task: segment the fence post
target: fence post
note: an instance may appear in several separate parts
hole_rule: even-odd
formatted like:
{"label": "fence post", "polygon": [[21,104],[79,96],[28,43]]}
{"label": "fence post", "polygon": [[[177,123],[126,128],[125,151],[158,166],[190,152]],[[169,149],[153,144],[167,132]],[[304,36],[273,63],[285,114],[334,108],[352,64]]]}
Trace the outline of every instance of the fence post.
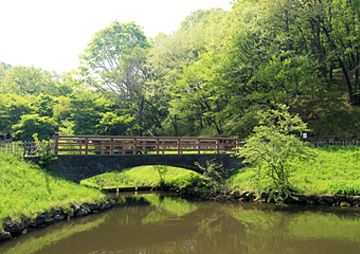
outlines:
{"label": "fence post", "polygon": [[88,155],[88,147],[89,141],[87,136],[85,139],[85,155]]}
{"label": "fence post", "polygon": [[58,151],[59,143],[58,145],[59,141],[58,143],[59,139],[59,137],[56,133],[54,136],[54,153],[56,157],[58,155]]}
{"label": "fence post", "polygon": [[159,151],[160,147],[159,146],[159,138],[156,138],[156,154],[159,155]]}
{"label": "fence post", "polygon": [[198,138],[196,142],[197,142],[197,151],[199,155],[201,152],[200,143],[200,139]]}
{"label": "fence post", "polygon": [[181,144],[180,146],[181,142],[179,137],[177,140],[177,146],[178,154],[181,154],[181,146],[180,148]]}
{"label": "fence post", "polygon": [[219,154],[220,152],[220,144],[219,139],[216,139],[216,153]]}
{"label": "fence post", "polygon": [[112,138],[110,138],[110,155],[113,155],[114,153],[114,139]]}
{"label": "fence post", "polygon": [[166,142],[163,138],[161,142],[162,144],[162,154],[164,155],[165,154],[165,150]]}
{"label": "fence post", "polygon": [[134,143],[133,150],[133,154],[136,154],[137,146],[137,140],[138,139],[134,138]]}

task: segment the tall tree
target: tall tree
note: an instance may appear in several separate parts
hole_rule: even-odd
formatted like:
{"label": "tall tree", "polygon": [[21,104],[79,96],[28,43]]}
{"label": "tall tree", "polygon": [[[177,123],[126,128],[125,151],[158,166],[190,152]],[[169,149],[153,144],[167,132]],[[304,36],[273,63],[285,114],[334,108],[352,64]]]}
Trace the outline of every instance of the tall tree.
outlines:
{"label": "tall tree", "polygon": [[159,117],[151,98],[151,94],[147,92],[147,85],[150,81],[150,75],[146,63],[146,56],[149,44],[141,28],[137,25],[133,23],[125,23],[113,22],[112,24],[96,33],[82,56],[82,62],[81,71],[84,77],[87,78],[88,83],[102,91],[116,97],[120,109],[128,111],[125,114],[133,115],[136,120],[138,127],[138,134],[142,135],[154,128],[161,127]]}
{"label": "tall tree", "polygon": [[149,62],[150,68],[156,78],[165,98],[164,103],[170,104],[168,116],[165,122],[165,132],[177,135],[199,134],[203,133],[212,134],[222,134],[222,124],[217,117],[215,113],[219,111],[220,104],[215,95],[216,85],[208,82],[210,72],[208,72],[207,64],[208,54],[213,54],[219,38],[224,34],[223,23],[226,13],[225,11],[217,9],[212,9],[205,11],[195,11],[184,20],[178,31],[171,35],[165,35],[161,34],[155,38],[154,45],[149,54]]}

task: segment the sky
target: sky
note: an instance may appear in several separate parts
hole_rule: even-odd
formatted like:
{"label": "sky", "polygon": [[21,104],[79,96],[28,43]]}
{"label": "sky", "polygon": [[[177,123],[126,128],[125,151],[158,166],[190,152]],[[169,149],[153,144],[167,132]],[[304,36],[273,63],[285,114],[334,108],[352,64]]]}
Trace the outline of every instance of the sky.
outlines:
{"label": "sky", "polygon": [[146,36],[155,37],[159,32],[170,33],[177,30],[182,20],[193,11],[200,9],[219,8],[230,10],[232,0],[0,0],[0,62],[15,65],[35,66],[59,72],[65,72],[76,68],[79,63],[79,56],[91,40],[92,35],[100,29],[115,21],[126,22],[133,21],[143,27]]}

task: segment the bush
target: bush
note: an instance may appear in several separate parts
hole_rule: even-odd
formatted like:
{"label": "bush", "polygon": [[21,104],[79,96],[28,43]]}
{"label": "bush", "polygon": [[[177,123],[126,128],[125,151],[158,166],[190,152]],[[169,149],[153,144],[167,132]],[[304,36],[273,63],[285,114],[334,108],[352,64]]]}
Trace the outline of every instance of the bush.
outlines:
{"label": "bush", "polygon": [[[260,125],[254,128],[253,133],[250,137],[246,139],[244,146],[238,152],[238,156],[244,157],[244,162],[251,165],[255,169],[254,180],[258,194],[265,189],[270,194],[269,198],[281,203],[286,199],[292,196],[294,190],[289,180],[290,174],[294,171],[295,165],[298,161],[309,159],[313,156],[310,149],[305,143],[301,141],[298,134],[302,131],[307,131],[307,125],[297,116],[292,116],[288,111],[288,107],[284,105],[279,105],[277,109],[270,110],[259,114],[260,119],[259,123]],[[269,179],[270,186],[263,186],[264,179]]]}
{"label": "bush", "polygon": [[18,124],[14,125],[12,128],[14,131],[14,135],[16,139],[23,140],[33,140],[33,135],[37,133],[39,140],[45,140],[50,138],[56,133],[57,126],[54,120],[48,117],[42,117],[37,114],[30,114],[26,115],[23,115],[20,120]]}

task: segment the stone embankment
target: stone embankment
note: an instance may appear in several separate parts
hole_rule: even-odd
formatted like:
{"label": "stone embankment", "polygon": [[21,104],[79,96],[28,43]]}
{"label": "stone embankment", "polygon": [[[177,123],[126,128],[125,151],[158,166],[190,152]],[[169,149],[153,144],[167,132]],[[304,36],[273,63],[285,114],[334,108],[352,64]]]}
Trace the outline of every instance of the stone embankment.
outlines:
{"label": "stone embankment", "polygon": [[[170,189],[171,192],[177,193],[186,198],[191,198],[203,200],[216,200],[229,201],[252,202],[257,201],[265,203],[269,201],[269,194],[265,192],[261,193],[261,196],[258,200],[256,193],[250,191],[228,190],[220,190],[213,192],[200,192],[191,188],[189,189]],[[289,199],[284,202],[286,204],[293,204],[314,206],[318,205],[319,206],[347,207],[360,207],[360,196],[333,195],[295,195],[294,198]],[[274,203],[274,200],[270,200],[270,203]]]}
{"label": "stone embankment", "polygon": [[111,199],[103,202],[86,203],[78,205],[72,205],[67,208],[55,208],[37,215],[33,218],[23,217],[17,220],[12,220],[9,218],[5,219],[2,223],[2,230],[0,229],[0,242],[8,240],[35,230],[41,228],[43,228],[51,224],[62,221],[69,220],[74,218],[83,217],[91,214],[95,214],[109,209],[119,204],[119,201]]}
{"label": "stone embankment", "polygon": [[[284,202],[290,204],[313,205],[320,205],[344,207],[360,207],[360,196],[331,195],[296,195],[294,199],[289,199]],[[256,194],[252,192],[246,191],[241,191],[235,190],[233,191],[229,191],[222,194],[222,199],[235,200],[246,202],[251,202],[256,200]],[[262,192],[259,201],[262,202],[267,202],[268,198],[268,193]],[[221,198],[221,195],[218,197]]]}

